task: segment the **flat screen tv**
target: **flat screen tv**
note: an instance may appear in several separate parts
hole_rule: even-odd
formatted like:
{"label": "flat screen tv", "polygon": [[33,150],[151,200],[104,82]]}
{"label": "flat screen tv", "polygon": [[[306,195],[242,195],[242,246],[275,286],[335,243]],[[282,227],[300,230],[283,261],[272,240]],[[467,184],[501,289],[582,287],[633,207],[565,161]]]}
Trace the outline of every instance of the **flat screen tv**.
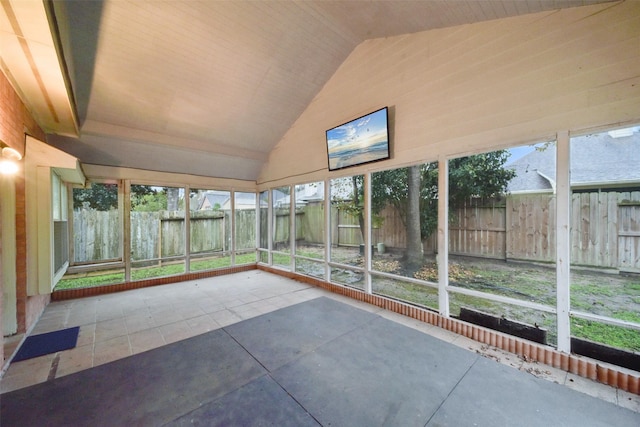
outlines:
{"label": "flat screen tv", "polygon": [[331,171],[386,159],[390,158],[388,123],[388,107],[378,110],[333,128],[326,131],[326,138],[329,170]]}

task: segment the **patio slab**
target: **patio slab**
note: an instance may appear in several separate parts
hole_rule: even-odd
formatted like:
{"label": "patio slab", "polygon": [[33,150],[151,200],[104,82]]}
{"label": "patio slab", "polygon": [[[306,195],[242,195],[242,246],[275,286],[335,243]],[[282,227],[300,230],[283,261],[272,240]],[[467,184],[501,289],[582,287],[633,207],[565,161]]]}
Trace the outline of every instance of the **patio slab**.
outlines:
{"label": "patio slab", "polygon": [[215,400],[167,424],[167,426],[217,426],[224,427],[233,425],[246,427],[271,425],[283,427],[295,427],[318,426],[318,422],[274,381],[269,375],[264,375],[230,393]]}
{"label": "patio slab", "polygon": [[302,304],[298,304],[275,311],[269,314],[231,325],[224,329],[232,336],[266,368],[271,372],[285,364],[377,318],[376,315],[342,303],[326,297],[320,297]]}
{"label": "patio slab", "polygon": [[162,425],[215,399],[233,391],[265,373],[263,368],[222,329],[205,334],[40,384],[3,394],[0,400],[2,426],[72,425],[84,426]]}
{"label": "patio slab", "polygon": [[347,333],[274,372],[273,376],[286,390],[324,425],[367,426],[386,425],[423,426],[469,369],[479,356],[412,329],[382,318],[378,317],[369,323]]}
{"label": "patio slab", "polygon": [[616,405],[533,376],[379,315],[327,297],[320,297],[142,353],[33,386],[5,393],[0,400],[0,417],[3,426],[77,425],[106,426],[139,425],[316,425],[332,426],[387,425],[480,425],[575,426],[594,425],[639,426],[640,414]]}
{"label": "patio slab", "polygon": [[628,410],[582,393],[577,393],[568,388],[552,382],[532,376],[485,358],[479,358],[426,425],[430,426],[457,425],[502,426],[516,425],[524,427],[535,426],[588,426],[592,427],[629,426],[640,425],[640,414]]}

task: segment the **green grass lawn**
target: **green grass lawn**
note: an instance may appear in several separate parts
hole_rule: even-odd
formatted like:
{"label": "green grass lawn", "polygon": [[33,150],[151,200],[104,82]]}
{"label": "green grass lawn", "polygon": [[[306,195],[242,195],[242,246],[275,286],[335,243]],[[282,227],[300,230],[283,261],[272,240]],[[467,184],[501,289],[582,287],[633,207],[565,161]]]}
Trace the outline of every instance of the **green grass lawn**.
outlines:
{"label": "green grass lawn", "polygon": [[[71,289],[118,284],[124,282],[124,271],[120,270],[116,272],[108,271],[103,273],[99,272],[87,273],[72,275],[66,275],[60,280],[56,286],[55,290]],[[185,273],[185,267],[184,263],[177,263],[168,265],[154,267],[134,268],[131,272],[131,280],[134,281],[158,277],[170,276]],[[198,271],[211,270],[230,266],[230,257],[215,257],[217,258],[202,259],[191,262],[191,271]],[[235,256],[236,265],[255,263],[255,253],[247,253],[245,254],[239,254]]]}
{"label": "green grass lawn", "polygon": [[636,352],[640,352],[640,332],[636,330],[601,323],[577,318],[571,318],[571,334],[573,336],[604,344],[609,346]]}

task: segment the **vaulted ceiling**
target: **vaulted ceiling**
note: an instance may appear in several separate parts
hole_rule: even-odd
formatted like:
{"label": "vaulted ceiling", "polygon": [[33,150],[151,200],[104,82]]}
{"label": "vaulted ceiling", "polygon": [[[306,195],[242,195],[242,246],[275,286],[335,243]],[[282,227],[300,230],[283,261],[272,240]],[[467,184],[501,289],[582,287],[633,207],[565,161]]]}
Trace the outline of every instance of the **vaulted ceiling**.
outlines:
{"label": "vaulted ceiling", "polygon": [[2,69],[48,135],[48,142],[88,163],[255,181],[269,153],[357,45],[368,39],[386,37],[530,13],[604,2],[597,0],[531,0],[320,1],[187,1],[133,0],[79,1],[2,0]]}

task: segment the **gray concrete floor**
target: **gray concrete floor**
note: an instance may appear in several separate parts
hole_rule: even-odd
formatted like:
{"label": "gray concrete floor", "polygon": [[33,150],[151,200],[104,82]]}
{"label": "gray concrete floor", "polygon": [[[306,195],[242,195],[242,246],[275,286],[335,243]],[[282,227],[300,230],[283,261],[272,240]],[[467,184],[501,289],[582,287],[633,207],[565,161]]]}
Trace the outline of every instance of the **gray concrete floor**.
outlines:
{"label": "gray concrete floor", "polygon": [[[185,339],[235,324],[241,321],[322,296],[353,306],[429,335],[512,368],[640,413],[640,397],[542,364],[527,362],[515,355],[488,346],[431,325],[270,273],[254,270],[230,275],[75,300],[50,303],[31,332],[32,335],[80,325],[80,332],[77,348],[11,364],[1,380],[0,389],[3,393],[48,381]],[[9,350],[16,344],[9,341]]]}

